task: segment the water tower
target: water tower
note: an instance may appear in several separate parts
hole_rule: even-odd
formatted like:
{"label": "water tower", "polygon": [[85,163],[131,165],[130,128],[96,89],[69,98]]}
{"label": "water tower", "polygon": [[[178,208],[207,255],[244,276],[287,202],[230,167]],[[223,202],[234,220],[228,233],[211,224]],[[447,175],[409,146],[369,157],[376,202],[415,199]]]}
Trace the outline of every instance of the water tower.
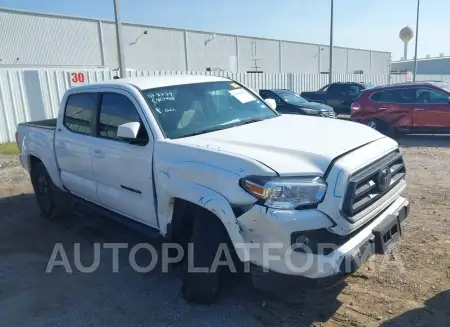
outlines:
{"label": "water tower", "polygon": [[406,26],[400,30],[399,36],[400,38],[404,43],[404,60],[405,60],[409,59],[407,57],[408,44],[411,39],[412,39],[414,34],[412,29],[408,26]]}

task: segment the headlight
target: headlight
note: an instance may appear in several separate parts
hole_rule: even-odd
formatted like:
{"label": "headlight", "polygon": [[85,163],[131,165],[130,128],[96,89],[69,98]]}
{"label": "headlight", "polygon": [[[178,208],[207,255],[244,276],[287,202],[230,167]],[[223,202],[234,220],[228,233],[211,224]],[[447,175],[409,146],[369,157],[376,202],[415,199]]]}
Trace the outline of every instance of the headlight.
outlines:
{"label": "headlight", "polygon": [[317,115],[319,114],[319,110],[306,108],[301,108],[304,112],[310,115]]}
{"label": "headlight", "polygon": [[312,205],[319,203],[323,199],[326,192],[327,186],[326,182],[320,177],[291,177],[287,178],[250,176],[241,180],[241,186],[248,192],[254,196],[262,200],[267,207],[290,210],[298,207]]}

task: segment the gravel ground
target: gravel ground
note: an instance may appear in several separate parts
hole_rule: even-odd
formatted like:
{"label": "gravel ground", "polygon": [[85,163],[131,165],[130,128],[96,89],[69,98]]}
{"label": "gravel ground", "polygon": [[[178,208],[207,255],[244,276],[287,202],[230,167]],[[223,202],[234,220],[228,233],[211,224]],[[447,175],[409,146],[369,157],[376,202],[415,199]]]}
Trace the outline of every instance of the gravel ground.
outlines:
{"label": "gravel ground", "polygon": [[[112,258],[109,250],[102,250],[100,267],[94,273],[80,273],[75,269],[69,274],[60,266],[48,275],[45,271],[55,243],[62,243],[72,264],[75,259],[69,250],[79,243],[81,248],[81,262],[88,266],[93,260],[93,242],[132,242],[149,241],[146,237],[115,223],[97,216],[82,216],[72,215],[61,221],[50,222],[40,218],[27,174],[14,158],[0,158],[0,326],[81,326],[315,326],[450,326],[450,176],[448,167],[450,162],[450,136],[411,136],[400,139],[408,170],[408,187],[406,193],[412,204],[412,211],[405,228],[405,234],[392,254],[385,256],[375,256],[344,283],[332,290],[288,295],[283,301],[263,295],[253,290],[247,276],[233,276],[227,279],[221,299],[214,306],[197,306],[185,304],[179,293],[179,271],[175,268],[167,275],[156,270],[145,274],[134,272],[122,255],[118,273],[112,273]],[[142,256],[137,259],[146,262]]]}

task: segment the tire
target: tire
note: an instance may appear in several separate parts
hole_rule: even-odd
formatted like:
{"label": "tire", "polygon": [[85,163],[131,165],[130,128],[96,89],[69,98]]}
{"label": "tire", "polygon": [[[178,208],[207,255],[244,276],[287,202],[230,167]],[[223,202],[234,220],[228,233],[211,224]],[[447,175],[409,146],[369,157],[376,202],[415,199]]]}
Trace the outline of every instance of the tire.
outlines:
{"label": "tire", "polygon": [[37,202],[43,217],[49,220],[56,220],[65,216],[70,212],[72,205],[68,194],[62,191],[54,185],[45,167],[42,163],[36,163],[33,167],[30,175],[33,188],[35,192]]}
{"label": "tire", "polygon": [[402,133],[398,131],[395,127],[390,124],[387,123],[380,120],[374,119],[369,119],[366,123],[367,126],[372,128],[386,135],[387,136],[394,138],[398,138],[402,136]]}
{"label": "tire", "polygon": [[371,128],[381,132],[382,131],[381,129],[381,125],[379,121],[375,119],[370,119],[366,121],[366,125]]}
{"label": "tire", "polygon": [[195,268],[204,267],[211,268],[219,246],[222,242],[226,242],[227,238],[226,230],[218,218],[208,211],[199,209],[194,217],[193,228],[190,240],[192,251],[186,250],[183,265],[182,285],[181,291],[184,298],[187,302],[201,304],[211,304],[216,301],[220,291],[220,271],[210,272],[192,272],[189,268],[189,261]]}

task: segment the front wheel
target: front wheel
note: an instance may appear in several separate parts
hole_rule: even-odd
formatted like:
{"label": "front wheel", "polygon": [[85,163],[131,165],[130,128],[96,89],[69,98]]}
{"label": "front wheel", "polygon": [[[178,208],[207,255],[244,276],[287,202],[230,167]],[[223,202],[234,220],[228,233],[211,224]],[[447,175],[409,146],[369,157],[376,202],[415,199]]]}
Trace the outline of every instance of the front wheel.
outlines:
{"label": "front wheel", "polygon": [[[202,304],[211,304],[215,302],[218,296],[220,289],[220,274],[213,264],[221,243],[226,244],[227,237],[226,230],[218,218],[208,211],[199,208],[194,216],[194,223],[190,241],[190,244],[186,250],[183,266],[182,286],[181,290],[185,301]],[[209,270],[200,272],[195,270],[200,268]]]}
{"label": "front wheel", "polygon": [[43,217],[50,220],[55,220],[64,216],[71,210],[71,202],[68,194],[58,189],[53,183],[45,167],[42,163],[36,163],[32,169],[30,175],[32,184],[36,197],[37,202]]}

